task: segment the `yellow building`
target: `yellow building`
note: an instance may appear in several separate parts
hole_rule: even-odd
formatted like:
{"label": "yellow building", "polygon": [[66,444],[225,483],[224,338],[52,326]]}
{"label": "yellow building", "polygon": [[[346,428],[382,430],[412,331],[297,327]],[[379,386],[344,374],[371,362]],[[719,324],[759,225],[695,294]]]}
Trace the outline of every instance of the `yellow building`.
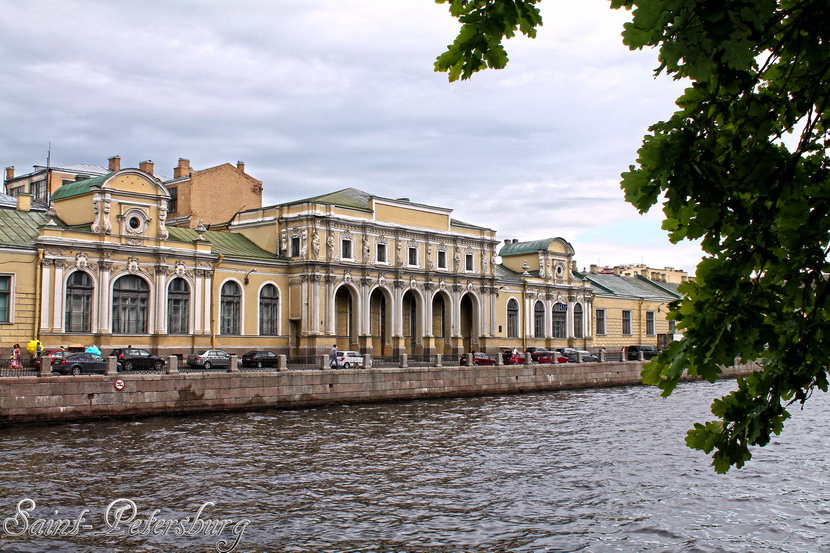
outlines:
{"label": "yellow building", "polygon": [[[133,345],[161,355],[186,354],[201,348],[223,348],[235,354],[262,348],[292,356],[319,355],[333,345],[376,355],[455,355],[473,350],[494,353],[500,347],[573,347],[592,350],[635,344],[655,344],[670,333],[665,317],[667,303],[678,296],[669,283],[616,275],[577,273],[573,247],[561,237],[527,242],[507,240],[500,247],[494,230],[453,219],[451,209],[418,203],[405,198],[383,198],[353,188],[261,208],[261,183],[245,174],[244,167],[225,165],[200,172],[190,170],[189,161],[182,159],[172,180],[155,177],[151,161],[125,170],[114,157],[106,174],[69,181],[52,192],[50,210],[33,206],[27,193],[0,202],[0,333],[4,354],[15,344],[38,338],[48,347],[98,345],[103,351]],[[190,215],[213,223],[194,227],[170,225],[171,191],[176,190],[178,203],[185,199],[184,187],[216,202],[184,201]]]}

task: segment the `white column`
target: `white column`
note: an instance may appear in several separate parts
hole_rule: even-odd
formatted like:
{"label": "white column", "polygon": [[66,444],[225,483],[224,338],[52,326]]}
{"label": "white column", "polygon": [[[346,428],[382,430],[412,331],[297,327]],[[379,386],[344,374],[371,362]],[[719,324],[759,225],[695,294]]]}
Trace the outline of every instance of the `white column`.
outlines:
{"label": "white column", "polygon": [[212,272],[206,270],[203,275],[204,285],[204,302],[205,306],[203,312],[203,332],[209,334],[211,329],[211,316],[213,308],[212,301]]}
{"label": "white column", "polygon": [[50,323],[50,308],[52,301],[51,279],[53,270],[53,265],[51,261],[42,261],[41,294],[41,303],[40,307],[41,313],[41,331],[48,331],[54,327],[54,323]]}
{"label": "white column", "polygon": [[203,298],[203,280],[197,273],[194,278],[193,287],[191,312],[188,315],[192,324],[189,328],[192,328],[194,334],[199,334],[203,332],[203,307],[204,303]]}
{"label": "white column", "polygon": [[156,269],[155,288],[155,304],[156,308],[155,325],[155,329],[147,329],[151,333],[167,333],[167,312],[166,310],[167,304],[166,300],[167,296],[167,275],[164,269],[160,267]]}
{"label": "white column", "polygon": [[57,332],[62,332],[64,327],[64,320],[63,316],[64,310],[65,293],[64,274],[64,260],[56,260],[54,264],[54,280],[56,289],[53,299],[53,330]]}
{"label": "white column", "polygon": [[111,275],[111,262],[107,261],[101,261],[101,267],[100,280],[98,290],[98,319],[97,332],[102,333],[111,333],[111,309],[112,309],[110,289]]}

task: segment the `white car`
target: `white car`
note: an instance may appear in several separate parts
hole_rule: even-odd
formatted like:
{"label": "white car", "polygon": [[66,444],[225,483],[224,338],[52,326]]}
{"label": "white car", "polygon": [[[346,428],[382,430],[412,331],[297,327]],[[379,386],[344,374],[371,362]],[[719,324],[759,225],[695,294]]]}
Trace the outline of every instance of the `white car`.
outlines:
{"label": "white car", "polygon": [[362,368],[364,365],[364,357],[360,352],[354,351],[338,351],[337,356],[337,367],[345,369],[354,368]]}

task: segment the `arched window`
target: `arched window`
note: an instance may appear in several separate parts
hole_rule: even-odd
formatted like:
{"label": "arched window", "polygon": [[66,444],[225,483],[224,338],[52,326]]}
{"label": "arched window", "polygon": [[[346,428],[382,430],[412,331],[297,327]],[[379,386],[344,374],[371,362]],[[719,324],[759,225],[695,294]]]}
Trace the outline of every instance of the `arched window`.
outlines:
{"label": "arched window", "polygon": [[277,289],[273,284],[268,284],[262,288],[260,295],[259,311],[260,335],[276,336],[278,333],[278,294]]}
{"label": "arched window", "polygon": [[67,282],[66,297],[65,322],[65,328],[66,332],[91,332],[91,319],[93,290],[92,281],[89,275],[82,271],[77,271],[71,274]]}
{"label": "arched window", "polygon": [[507,336],[510,338],[517,338],[519,334],[518,324],[519,320],[519,308],[518,303],[515,299],[511,299],[508,303],[507,308]]}
{"label": "arched window", "polygon": [[583,338],[583,310],[582,305],[578,303],[574,305],[574,338]]}
{"label": "arched window", "polygon": [[187,334],[189,331],[188,325],[189,315],[189,297],[190,295],[188,283],[182,278],[174,278],[168,286],[168,305],[167,309],[168,317],[168,334]]}
{"label": "arched window", "polygon": [[537,338],[545,338],[545,310],[544,305],[541,301],[537,301],[534,308],[534,336]]}
{"label": "arched window", "polygon": [[555,303],[553,311],[553,337],[562,339],[567,338],[566,322],[567,314],[567,304]]}
{"label": "arched window", "polygon": [[239,285],[232,281],[228,281],[223,285],[221,290],[220,311],[221,326],[220,331],[221,334],[227,334],[238,335],[240,331],[241,291]]}
{"label": "arched window", "polygon": [[138,334],[147,332],[148,309],[149,299],[149,289],[147,284],[141,277],[129,275],[120,278],[115,282],[113,290],[113,312],[112,333],[117,334]]}

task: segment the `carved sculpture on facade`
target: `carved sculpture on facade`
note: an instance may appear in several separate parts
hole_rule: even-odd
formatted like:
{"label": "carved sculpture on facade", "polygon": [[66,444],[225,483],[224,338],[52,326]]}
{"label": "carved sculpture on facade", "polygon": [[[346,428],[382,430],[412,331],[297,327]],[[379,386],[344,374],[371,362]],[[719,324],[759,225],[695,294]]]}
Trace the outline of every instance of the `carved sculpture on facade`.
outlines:
{"label": "carved sculpture on facade", "polygon": [[320,252],[320,241],[318,232],[315,227],[312,232],[312,251],[313,259],[318,259]]}

